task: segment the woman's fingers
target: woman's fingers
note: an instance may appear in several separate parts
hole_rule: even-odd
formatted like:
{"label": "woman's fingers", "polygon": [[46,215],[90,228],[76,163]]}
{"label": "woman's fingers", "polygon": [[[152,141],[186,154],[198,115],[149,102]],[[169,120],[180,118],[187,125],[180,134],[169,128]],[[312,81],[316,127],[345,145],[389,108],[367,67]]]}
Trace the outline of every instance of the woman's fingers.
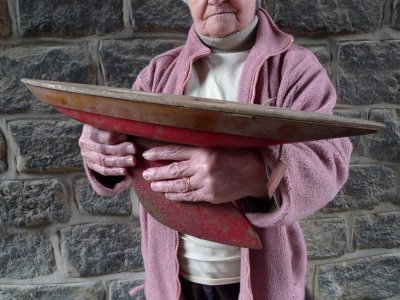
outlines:
{"label": "woman's fingers", "polygon": [[205,201],[207,200],[203,197],[202,196],[202,192],[199,190],[194,191],[189,193],[165,193],[165,197],[169,200],[174,201],[186,201],[190,202],[201,201]]}
{"label": "woman's fingers", "polygon": [[190,159],[197,148],[192,147],[188,146],[176,145],[169,145],[167,146],[155,147],[151,149],[144,152],[143,157],[147,160],[151,161],[162,160],[168,160],[181,161]]}
{"label": "woman's fingers", "polygon": [[189,176],[184,178],[177,179],[175,180],[159,181],[155,181],[151,183],[151,187],[153,191],[165,193],[184,193],[191,192],[192,190],[191,186],[189,184]]}
{"label": "woman's fingers", "polygon": [[171,200],[175,200],[176,195],[185,194],[184,198],[188,201],[194,201],[199,198],[197,196],[197,190],[201,188],[202,179],[193,175],[201,169],[201,161],[198,159],[193,160],[194,157],[201,157],[204,153],[204,149],[194,147],[177,145],[167,145],[169,146],[155,147],[143,153],[143,157],[147,160],[151,161],[160,160],[172,160],[176,161],[166,166],[150,168],[143,172],[143,178],[151,182],[151,187],[153,191],[164,193],[170,195],[174,195]]}
{"label": "woman's fingers", "polygon": [[79,145],[81,149],[81,154],[88,167],[96,172],[106,176],[117,176],[126,175],[128,172],[128,168],[136,165],[136,159],[134,155],[137,149],[133,143],[127,141],[126,135],[102,130],[86,124],[83,127],[82,135],[79,140]]}
{"label": "woman's fingers", "polygon": [[113,156],[101,154],[97,152],[94,151],[82,150],[81,154],[82,156],[87,162],[91,162],[98,165],[106,167],[122,167],[120,168],[132,167],[136,165],[136,161],[135,157],[131,155],[123,156]]}
{"label": "woman's fingers", "polygon": [[180,161],[178,162],[174,162],[166,166],[154,168],[149,168],[143,172],[143,176],[146,180],[153,181],[173,179],[186,177],[194,174],[190,169],[190,165],[188,161]]}
{"label": "woman's fingers", "polygon": [[99,173],[105,176],[122,176],[127,174],[128,173],[127,168],[110,167],[106,167],[90,161],[86,161],[87,166],[91,169],[98,173]]}
{"label": "woman's fingers", "polygon": [[241,150],[201,148],[180,146],[169,146],[154,148],[147,151],[144,156],[149,160],[179,160],[164,167],[150,168],[143,173],[143,177],[147,180],[152,182],[151,186],[154,191],[164,193],[168,199],[176,201],[205,201],[217,204],[219,203],[230,202],[246,196],[261,197],[266,197],[266,189],[265,184],[266,180],[265,163],[257,152],[245,149]]}
{"label": "woman's fingers", "polygon": [[82,150],[91,151],[99,153],[106,155],[110,155],[123,156],[135,154],[137,150],[134,144],[130,142],[124,142],[119,144],[113,145],[98,143],[91,140],[85,139],[79,140],[79,144]]}

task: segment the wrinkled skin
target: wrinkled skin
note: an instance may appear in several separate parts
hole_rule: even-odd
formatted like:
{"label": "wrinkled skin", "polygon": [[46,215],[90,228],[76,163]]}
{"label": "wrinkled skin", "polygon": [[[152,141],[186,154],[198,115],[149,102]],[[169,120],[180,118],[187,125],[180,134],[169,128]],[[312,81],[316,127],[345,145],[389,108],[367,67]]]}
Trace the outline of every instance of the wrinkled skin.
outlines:
{"label": "wrinkled skin", "polygon": [[189,0],[187,1],[192,17],[193,23],[197,32],[205,36],[221,38],[242,30],[253,20],[255,12],[256,1],[242,0]]}
{"label": "wrinkled skin", "polygon": [[[205,148],[176,145],[156,147],[143,153],[143,157],[150,161],[160,160],[165,161],[173,161],[172,163],[162,167],[146,169],[143,174],[144,179],[150,181],[152,190],[165,193],[166,198],[175,201],[206,201],[214,204],[234,201],[242,197],[251,196],[261,198],[267,198],[266,184],[267,180],[264,162],[261,157],[255,150],[245,149],[223,149]],[[126,135],[101,130],[89,125],[85,125],[79,142],[82,156],[89,168],[105,176],[119,176],[129,174],[129,168],[136,166],[136,146],[127,140]]]}
{"label": "wrinkled skin", "polygon": [[136,153],[136,149],[135,145],[127,141],[126,135],[102,130],[96,128],[90,125],[85,124],[80,138],[79,143],[81,150],[81,154],[89,168],[105,176],[119,176],[128,174],[128,168],[136,165],[136,159],[134,155]]}
{"label": "wrinkled skin", "polygon": [[250,196],[262,198],[266,198],[266,173],[264,164],[260,155],[256,152],[252,150],[224,149],[220,149],[193,147],[177,145],[169,145],[171,146],[155,147],[142,154],[148,160],[170,160],[175,162],[164,167],[151,168],[142,173],[145,179],[152,182],[151,185],[152,190],[165,193],[167,199],[178,201],[207,201],[215,204],[234,201],[243,197]]}

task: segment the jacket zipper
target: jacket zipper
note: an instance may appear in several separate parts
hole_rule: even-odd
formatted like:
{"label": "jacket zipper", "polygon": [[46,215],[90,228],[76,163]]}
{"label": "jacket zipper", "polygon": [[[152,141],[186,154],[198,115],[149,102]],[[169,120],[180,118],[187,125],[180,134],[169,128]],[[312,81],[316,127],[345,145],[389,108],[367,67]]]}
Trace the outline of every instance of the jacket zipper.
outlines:
{"label": "jacket zipper", "polygon": [[259,77],[259,73],[261,69],[261,68],[265,62],[267,60],[272,57],[282,53],[288,49],[292,44],[293,42],[293,38],[291,38],[287,45],[281,50],[278,51],[267,56],[262,60],[260,62],[257,66],[256,71],[256,76],[254,82],[253,82],[251,99],[250,103],[254,104],[255,97],[256,91],[256,85]]}
{"label": "jacket zipper", "polygon": [[199,59],[205,57],[209,55],[211,53],[205,52],[204,53],[194,56],[191,61],[189,66],[189,70],[184,82],[183,83],[180,91],[179,92],[180,95],[182,95],[184,94],[184,90],[187,83],[190,78],[191,72],[192,74],[193,66],[194,62]]}
{"label": "jacket zipper", "polygon": [[179,261],[178,257],[179,241],[179,233],[177,232],[175,232],[176,245],[175,250],[175,261],[177,276],[176,278],[177,282],[178,289],[177,292],[177,300],[180,300],[181,298],[181,294],[182,290],[181,283],[179,277]]}
{"label": "jacket zipper", "polygon": [[[256,91],[256,86],[261,68],[267,59],[274,56],[282,53],[288,49],[291,45],[293,43],[293,39],[290,39],[290,40],[286,46],[281,50],[271,54],[267,56],[263,59],[260,62],[257,66],[256,71],[256,76],[253,83],[252,88],[251,100],[250,103],[254,104],[255,97]],[[250,300],[254,299],[252,290],[251,281],[250,256],[250,250],[248,250],[246,266],[247,266],[247,272],[248,276],[246,282],[248,288]]]}
{"label": "jacket zipper", "polygon": [[251,283],[251,277],[250,260],[250,251],[251,250],[247,249],[247,262],[246,262],[248,278],[247,279],[247,283],[249,292],[250,300],[254,300],[253,295]]}

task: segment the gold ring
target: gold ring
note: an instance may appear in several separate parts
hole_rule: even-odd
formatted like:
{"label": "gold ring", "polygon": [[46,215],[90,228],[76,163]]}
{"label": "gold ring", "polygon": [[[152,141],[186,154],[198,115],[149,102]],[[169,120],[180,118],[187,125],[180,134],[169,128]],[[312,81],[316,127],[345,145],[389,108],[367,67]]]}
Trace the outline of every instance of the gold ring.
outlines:
{"label": "gold ring", "polygon": [[186,177],[188,178],[187,181],[187,188],[188,192],[190,192],[194,191],[194,189],[191,184],[190,179],[190,177]]}

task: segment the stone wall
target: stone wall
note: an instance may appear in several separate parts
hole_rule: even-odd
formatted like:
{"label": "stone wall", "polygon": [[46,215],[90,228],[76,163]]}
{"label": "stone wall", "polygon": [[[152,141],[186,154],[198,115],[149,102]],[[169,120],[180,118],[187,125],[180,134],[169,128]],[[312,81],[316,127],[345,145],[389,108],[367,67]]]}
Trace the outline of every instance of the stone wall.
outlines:
{"label": "stone wall", "polygon": [[[82,126],[58,114],[31,96],[20,82],[21,77],[123,87],[130,87],[139,72],[154,55],[183,43],[190,21],[187,8],[178,0],[124,0],[98,1],[0,0],[0,299],[129,299],[127,291],[144,279],[140,247],[140,234],[137,217],[137,201],[130,190],[111,198],[100,197],[92,191],[84,175],[77,142]],[[314,51],[330,75],[338,93],[337,114],[374,120],[386,123],[386,130],[374,135],[352,138],[354,149],[349,180],[336,199],[309,219],[302,221],[310,258],[308,285],[319,299],[400,299],[400,4],[400,0],[371,0],[307,1],[271,0],[263,4],[283,29],[293,34],[296,42]]]}

